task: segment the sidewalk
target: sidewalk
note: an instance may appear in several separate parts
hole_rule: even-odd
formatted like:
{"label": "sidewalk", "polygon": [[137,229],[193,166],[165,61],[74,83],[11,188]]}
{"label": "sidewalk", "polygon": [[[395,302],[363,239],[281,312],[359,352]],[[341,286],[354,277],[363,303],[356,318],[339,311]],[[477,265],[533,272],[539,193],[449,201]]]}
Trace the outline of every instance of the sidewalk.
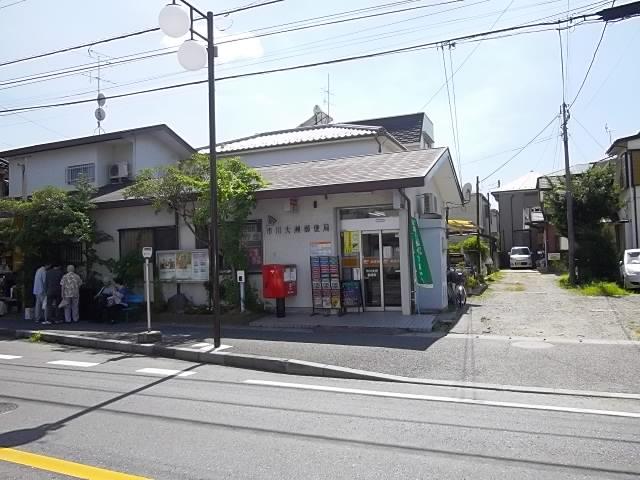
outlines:
{"label": "sidewalk", "polygon": [[[263,358],[280,368],[288,361],[298,369],[287,372],[303,374],[300,366],[310,362],[326,376],[345,376],[350,369],[428,380],[526,386],[559,389],[594,390],[613,392],[640,393],[637,376],[640,365],[640,342],[621,340],[580,341],[560,338],[543,340],[535,337],[515,338],[493,335],[426,333],[404,333],[386,334],[327,328],[289,329],[237,326],[224,326],[222,330],[223,344],[231,347],[222,353],[237,356],[243,362],[226,365],[257,369],[254,359]],[[145,323],[107,325],[82,322],[40,330],[100,339],[134,341],[137,333],[146,329]],[[213,348],[210,327],[163,324],[164,343],[158,351],[165,347],[176,347],[198,352],[210,352]],[[0,329],[36,329],[33,322],[0,318]],[[155,351],[151,350],[145,354],[153,355]]]}

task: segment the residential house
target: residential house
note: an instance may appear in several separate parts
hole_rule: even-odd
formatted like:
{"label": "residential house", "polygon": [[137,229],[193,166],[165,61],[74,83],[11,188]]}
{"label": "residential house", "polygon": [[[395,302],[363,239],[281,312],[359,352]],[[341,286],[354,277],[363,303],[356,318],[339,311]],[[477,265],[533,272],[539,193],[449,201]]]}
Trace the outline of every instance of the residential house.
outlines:
{"label": "residential house", "polygon": [[537,185],[537,181],[541,174],[531,171],[526,174],[492,192],[499,205],[499,248],[501,253],[500,260],[502,267],[508,267],[508,253],[513,246],[527,246],[533,251],[541,250],[544,244],[543,229],[535,227],[542,222],[541,205]]}
{"label": "residential house", "polygon": [[[370,310],[399,310],[408,315],[417,307],[420,311],[441,309],[447,306],[444,204],[462,202],[461,190],[447,148],[429,148],[411,151],[383,127],[374,125],[323,124],[255,135],[220,144],[217,148],[219,156],[238,156],[258,170],[269,184],[257,193],[258,204],[246,225],[244,242],[250,252],[247,280],[261,292],[261,266],[273,263],[297,265],[298,294],[287,299],[287,307],[308,310],[314,307],[309,257],[320,252],[341,258],[342,279],[360,281],[364,309]],[[145,200],[124,198],[125,178],[118,186],[100,181],[98,174],[105,167],[122,160],[117,156],[101,164],[99,151],[118,152],[124,150],[120,143],[133,141],[128,179],[139,171],[139,165],[152,166],[171,164],[191,154],[194,150],[164,126],[129,131],[30,147],[10,156],[17,166],[25,156],[39,154],[54,171],[63,170],[55,184],[73,186],[67,182],[69,167],[94,163],[83,171],[94,172],[96,184],[104,190],[93,200],[97,207],[94,213],[98,228],[113,236],[113,241],[97,245],[98,255],[104,258],[119,258],[144,246],[153,246],[155,250],[192,250],[202,247],[181,219],[166,211],[157,212]],[[411,217],[417,218],[433,277],[433,288],[417,288],[412,271],[413,265],[409,234]],[[207,294],[202,282],[181,284],[181,291],[196,304],[207,303]],[[23,182],[19,166],[16,195],[28,194],[36,187],[27,170]],[[166,298],[176,292],[176,283],[163,283],[163,293]],[[81,148],[85,153],[68,160],[73,148]],[[159,152],[152,158],[140,157],[141,150]],[[28,159],[25,168],[34,168],[34,160]],[[145,149],[139,148],[144,138]]]}
{"label": "residential house", "polygon": [[[535,215],[539,215],[541,222],[537,223],[542,225],[543,231],[543,243],[546,256],[548,259],[548,254],[555,254],[564,252],[568,250],[568,241],[566,237],[561,236],[554,225],[548,221],[547,215],[545,211],[545,195],[553,188],[558,187],[564,190],[565,180],[565,169],[561,169],[542,176],[537,179],[536,186],[539,193],[539,199],[542,212],[541,217],[536,211]],[[590,163],[576,164],[570,167],[571,177],[580,175],[599,162],[594,162]]]}
{"label": "residential house", "polygon": [[615,157],[618,182],[622,190],[621,194],[625,205],[619,213],[620,221],[617,225],[616,230],[617,243],[620,250],[635,248],[640,248],[640,133],[615,140],[606,153]]}

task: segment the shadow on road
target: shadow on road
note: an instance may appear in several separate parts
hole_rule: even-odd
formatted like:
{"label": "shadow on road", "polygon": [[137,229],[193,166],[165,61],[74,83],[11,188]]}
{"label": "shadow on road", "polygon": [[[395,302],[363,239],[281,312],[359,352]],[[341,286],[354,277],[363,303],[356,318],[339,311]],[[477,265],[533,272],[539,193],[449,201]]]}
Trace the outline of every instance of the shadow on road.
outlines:
{"label": "shadow on road", "polygon": [[86,408],[76,413],[61,419],[53,423],[46,423],[35,427],[10,431],[0,434],[0,448],[9,448],[28,444],[38,440],[44,437],[50,432],[64,428],[70,422],[102,408],[139,393],[177,377],[181,373],[186,372],[202,366],[204,364],[196,364],[182,370],[176,374],[161,378],[155,381],[119,395],[107,400]]}

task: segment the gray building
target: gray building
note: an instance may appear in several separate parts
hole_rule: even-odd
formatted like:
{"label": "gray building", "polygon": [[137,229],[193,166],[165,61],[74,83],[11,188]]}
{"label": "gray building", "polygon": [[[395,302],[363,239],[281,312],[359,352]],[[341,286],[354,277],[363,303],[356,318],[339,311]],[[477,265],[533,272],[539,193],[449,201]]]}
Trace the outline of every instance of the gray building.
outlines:
{"label": "gray building", "polygon": [[504,263],[506,253],[514,246],[527,246],[532,250],[537,249],[544,244],[542,231],[534,227],[535,219],[540,216],[541,208],[539,193],[536,187],[537,179],[542,175],[532,171],[525,175],[505,185],[492,193],[499,205],[499,248],[502,254],[501,259]]}

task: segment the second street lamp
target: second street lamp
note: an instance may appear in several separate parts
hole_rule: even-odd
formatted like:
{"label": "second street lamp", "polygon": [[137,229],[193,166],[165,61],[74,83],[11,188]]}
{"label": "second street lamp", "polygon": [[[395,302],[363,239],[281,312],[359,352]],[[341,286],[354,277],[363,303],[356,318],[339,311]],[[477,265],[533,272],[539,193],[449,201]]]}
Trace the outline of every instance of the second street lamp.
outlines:
{"label": "second street lamp", "polygon": [[[188,11],[183,8],[174,1],[170,4],[165,6],[159,14],[159,25],[161,30],[170,37],[179,38],[190,32],[190,39],[186,40],[178,49],[178,60],[183,67],[188,70],[198,70],[207,64],[208,72],[209,155],[210,175],[210,219],[209,242],[209,278],[211,290],[211,300],[213,307],[214,344],[215,348],[220,347],[221,341],[220,311],[218,248],[218,220],[217,197],[215,103],[215,83],[214,61],[216,56],[216,48],[214,44],[214,17],[212,12],[204,13],[185,0],[179,2],[187,7]],[[207,33],[205,37],[194,29],[194,20],[207,19]],[[207,45],[206,50],[193,36],[203,39]]]}

